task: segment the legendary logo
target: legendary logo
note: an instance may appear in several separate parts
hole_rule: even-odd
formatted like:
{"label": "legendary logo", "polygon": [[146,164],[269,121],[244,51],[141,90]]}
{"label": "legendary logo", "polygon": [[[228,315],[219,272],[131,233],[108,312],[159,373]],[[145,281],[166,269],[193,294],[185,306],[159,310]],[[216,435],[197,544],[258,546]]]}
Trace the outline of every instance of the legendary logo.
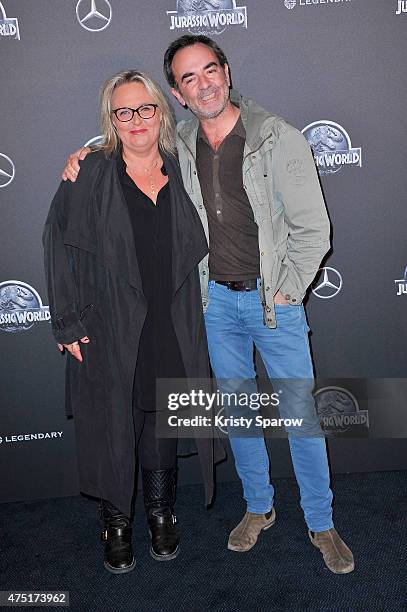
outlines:
{"label": "legendary logo", "polygon": [[0,330],[13,333],[25,331],[31,328],[37,322],[50,320],[49,306],[43,306],[41,298],[36,290],[32,287],[24,282],[13,280],[0,282]]}
{"label": "legendary logo", "polygon": [[56,439],[60,439],[63,435],[63,431],[53,431],[49,432],[43,432],[20,434],[8,434],[3,437],[0,437],[0,443],[4,442],[7,443],[13,443],[20,442],[37,440]]}
{"label": "legendary logo", "polygon": [[236,7],[236,0],[177,0],[177,7],[176,11],[167,11],[167,14],[170,18],[170,30],[185,29],[194,34],[200,34],[211,35],[220,34],[226,30],[229,26],[239,26],[247,28],[247,13],[246,6]]}
{"label": "legendary logo", "polygon": [[103,135],[99,135],[97,136],[92,138],[87,141],[83,146],[84,147],[90,147],[93,145],[101,145],[104,141],[104,137]]}
{"label": "legendary logo", "polygon": [[3,6],[2,2],[0,2],[0,12],[2,17],[0,20],[0,36],[9,37],[13,38],[20,41],[20,36],[18,22],[17,18],[7,18],[5,10]]}
{"label": "legendary logo", "polygon": [[323,273],[317,277],[312,286],[312,292],[318,297],[322,299],[329,299],[335,297],[340,292],[343,283],[341,274],[338,271],[331,267],[324,267],[318,271]]}
{"label": "legendary logo", "polygon": [[395,280],[394,282],[399,285],[398,286],[398,290],[396,295],[398,295],[407,294],[407,268],[406,266],[404,273],[404,278],[399,280]]}
{"label": "legendary logo", "polygon": [[351,142],[350,136],[343,127],[336,123],[326,120],[313,122],[302,130],[312,149],[317,167],[321,175],[337,173],[345,165],[354,165],[362,168],[362,157],[361,148],[353,148]]}
{"label": "legendary logo", "polygon": [[96,4],[96,0],[79,0],[76,6],[76,12],[77,18],[81,26],[88,31],[95,32],[101,31],[108,27],[111,21],[112,15],[112,9],[108,0],[97,0],[97,6]]}
{"label": "legendary logo", "polygon": [[[298,0],[298,6],[324,5],[329,6],[351,2],[351,0]],[[297,0],[284,0],[284,4],[286,8],[291,9],[295,7],[297,3]]]}
{"label": "legendary logo", "polygon": [[329,386],[318,390],[314,394],[317,413],[320,418],[322,428],[325,434],[330,437],[336,434],[342,434],[350,429],[356,427],[360,431],[369,427],[368,410],[359,410],[359,405],[354,395],[344,388],[333,386]]}
{"label": "legendary logo", "polygon": [[396,15],[399,15],[403,13],[407,13],[407,0],[398,0],[398,4],[396,12]]}
{"label": "legendary logo", "polygon": [[15,175],[15,167],[13,162],[7,155],[0,153],[0,188],[8,186],[13,180]]}

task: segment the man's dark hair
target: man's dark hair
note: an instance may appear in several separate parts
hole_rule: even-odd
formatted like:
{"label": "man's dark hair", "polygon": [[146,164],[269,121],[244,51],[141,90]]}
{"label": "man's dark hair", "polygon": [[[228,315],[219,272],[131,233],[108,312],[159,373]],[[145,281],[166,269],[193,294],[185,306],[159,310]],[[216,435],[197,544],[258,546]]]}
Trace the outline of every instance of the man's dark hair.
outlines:
{"label": "man's dark hair", "polygon": [[192,46],[196,44],[203,44],[213,50],[221,66],[224,67],[228,62],[225,54],[215,41],[208,37],[203,35],[183,35],[171,43],[164,55],[164,73],[167,81],[172,88],[177,88],[172,68],[172,61],[177,51],[186,47]]}

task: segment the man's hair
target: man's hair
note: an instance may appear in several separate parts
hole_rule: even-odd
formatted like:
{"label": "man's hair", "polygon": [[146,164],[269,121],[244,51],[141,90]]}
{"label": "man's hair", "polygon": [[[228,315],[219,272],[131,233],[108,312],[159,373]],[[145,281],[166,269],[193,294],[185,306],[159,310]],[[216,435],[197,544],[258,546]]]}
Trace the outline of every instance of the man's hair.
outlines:
{"label": "man's hair", "polygon": [[144,85],[149,94],[153,97],[161,112],[161,120],[159,138],[159,146],[166,154],[174,154],[175,148],[175,122],[173,110],[160,87],[151,77],[145,73],[135,70],[125,70],[114,75],[104,83],[100,95],[100,106],[101,128],[104,139],[103,144],[96,148],[104,150],[107,155],[119,150],[121,146],[121,142],[116,129],[112,121],[112,114],[111,101],[114,90],[121,85],[128,83],[140,83]]}
{"label": "man's hair", "polygon": [[177,88],[177,86],[172,68],[173,59],[176,53],[181,49],[198,44],[203,44],[210,48],[215,54],[219,62],[222,67],[228,63],[225,53],[217,44],[214,40],[204,35],[183,35],[171,43],[167,49],[164,56],[164,75],[171,88]]}

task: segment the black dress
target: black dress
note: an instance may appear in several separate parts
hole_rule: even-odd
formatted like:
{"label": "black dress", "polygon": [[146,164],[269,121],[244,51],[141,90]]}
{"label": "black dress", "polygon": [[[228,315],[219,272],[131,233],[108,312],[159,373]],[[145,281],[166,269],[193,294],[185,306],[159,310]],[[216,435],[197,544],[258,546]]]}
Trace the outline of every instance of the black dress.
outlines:
{"label": "black dress", "polygon": [[148,310],[140,339],[133,389],[133,407],[148,412],[166,408],[166,406],[156,406],[156,378],[185,378],[185,371],[181,354],[171,318],[172,286],[171,208],[169,182],[163,187],[158,194],[156,204],[138,188],[126,171],[126,164],[119,155],[117,161],[120,181],[128,208],[134,235],[135,245],[144,294],[148,305]]}

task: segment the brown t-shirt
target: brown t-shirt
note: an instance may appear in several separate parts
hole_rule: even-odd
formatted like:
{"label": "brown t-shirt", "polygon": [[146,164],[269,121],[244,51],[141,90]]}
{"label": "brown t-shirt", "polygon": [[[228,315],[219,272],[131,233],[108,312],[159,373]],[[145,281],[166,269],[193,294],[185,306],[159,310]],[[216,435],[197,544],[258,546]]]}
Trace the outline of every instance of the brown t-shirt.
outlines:
{"label": "brown t-shirt", "polygon": [[243,153],[245,141],[245,130],[240,116],[232,130],[226,137],[217,151],[212,149],[201,127],[199,127],[197,137],[197,168],[204,204],[208,219],[210,244],[209,259],[209,274],[211,280],[245,280],[259,277],[259,268],[258,227],[254,220],[252,209],[243,186],[242,171]]}

